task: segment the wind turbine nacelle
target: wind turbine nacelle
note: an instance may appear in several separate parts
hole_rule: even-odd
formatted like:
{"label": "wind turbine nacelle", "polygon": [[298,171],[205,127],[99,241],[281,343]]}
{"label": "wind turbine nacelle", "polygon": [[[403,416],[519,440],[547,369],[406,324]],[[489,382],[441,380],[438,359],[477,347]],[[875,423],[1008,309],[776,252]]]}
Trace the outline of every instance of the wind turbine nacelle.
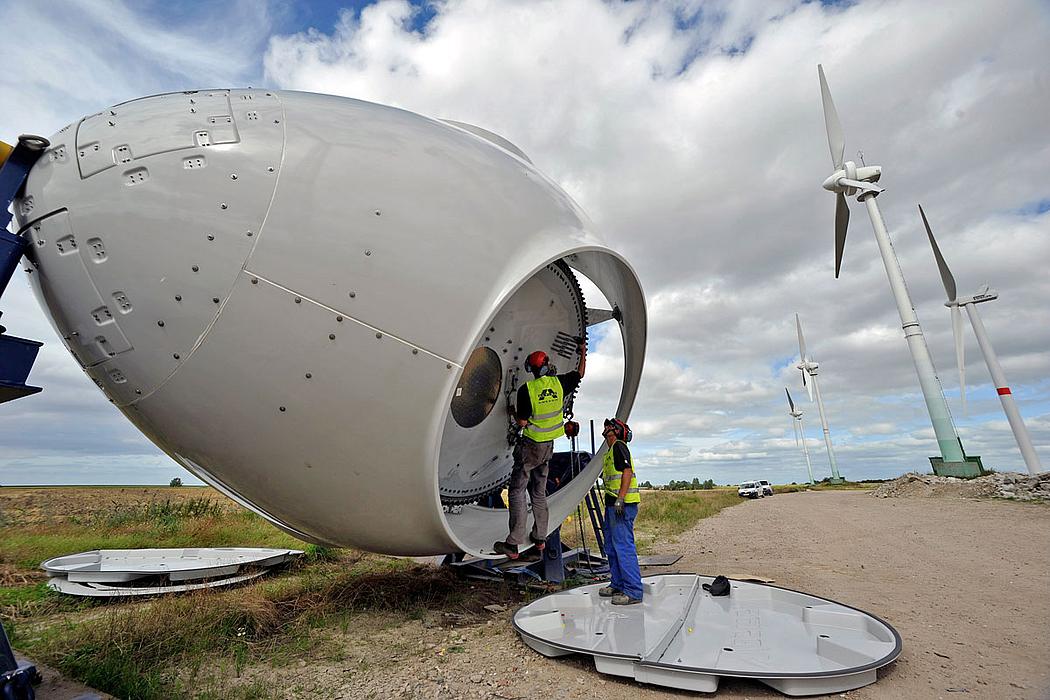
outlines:
{"label": "wind turbine nacelle", "polygon": [[[196,476],[304,540],[395,554],[484,553],[507,532],[507,511],[468,503],[500,489],[511,472],[508,405],[528,351],[542,348],[565,371],[578,361],[569,336],[586,334],[586,308],[574,273],[587,276],[622,313],[625,367],[618,405],[608,411],[626,420],[638,389],[646,340],[645,298],[630,264],[603,244],[574,202],[508,141],[477,127],[438,121],[395,108],[333,96],[247,89],[188,92],[143,98],[85,118],[57,133],[29,176],[24,196],[15,205],[21,230],[30,240],[27,271],[35,292],[69,351],[109,399],[154,443]],[[552,529],[574,510],[601,469],[601,457],[549,499]]]}
{"label": "wind turbine nacelle", "polygon": [[850,197],[857,189],[841,185],[840,180],[847,179],[871,183],[878,182],[881,177],[882,171],[881,166],[857,166],[853,161],[847,161],[842,168],[826,179],[822,185],[824,189],[834,192],[844,192]]}
{"label": "wind turbine nacelle", "polygon": [[999,296],[997,290],[991,289],[984,287],[972,296],[945,303],[945,306],[963,306],[967,304],[975,304],[995,300]]}

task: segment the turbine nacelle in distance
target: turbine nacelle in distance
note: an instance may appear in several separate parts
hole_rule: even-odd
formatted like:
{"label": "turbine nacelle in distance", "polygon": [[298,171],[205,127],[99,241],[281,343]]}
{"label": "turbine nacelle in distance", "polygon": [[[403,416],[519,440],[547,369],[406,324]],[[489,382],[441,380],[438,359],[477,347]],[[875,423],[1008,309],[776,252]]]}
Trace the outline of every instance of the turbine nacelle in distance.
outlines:
{"label": "turbine nacelle in distance", "polygon": [[881,166],[858,166],[852,161],[847,161],[842,169],[837,171],[825,180],[822,186],[826,190],[837,193],[842,193],[846,196],[852,196],[860,191],[878,193],[885,190],[872,184],[880,179],[882,172]]}
{"label": "turbine nacelle in distance", "polygon": [[995,300],[999,296],[997,290],[991,289],[987,285],[983,285],[973,296],[961,298],[951,301],[945,302],[945,306],[951,307],[954,306],[964,306],[968,304],[975,304]]}

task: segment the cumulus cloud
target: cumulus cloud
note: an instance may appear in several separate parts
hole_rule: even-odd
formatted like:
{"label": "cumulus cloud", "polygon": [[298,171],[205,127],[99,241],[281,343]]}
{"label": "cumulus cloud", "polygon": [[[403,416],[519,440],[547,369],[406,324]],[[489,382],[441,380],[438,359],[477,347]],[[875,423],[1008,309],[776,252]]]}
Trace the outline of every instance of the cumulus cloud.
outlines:
{"label": "cumulus cloud", "polygon": [[[255,60],[270,86],[354,96],[495,130],[521,148],[588,212],[611,246],[625,254],[639,271],[650,305],[650,343],[643,383],[632,418],[642,479],[707,478],[734,483],[750,477],[801,481],[806,466],[793,438],[783,387],[789,386],[804,412],[814,469],[820,477],[829,473],[815,406],[800,387],[793,313],[803,320],[811,353],[821,364],[820,380],[842,473],[852,476],[883,476],[926,467],[937,448],[863,205],[852,202],[852,220],[841,280],[833,277],[833,198],[819,184],[830,172],[815,66],[822,62],[847,133],[847,156],[883,165],[886,192],[879,201],[967,450],[998,469],[1023,468],[970,330],[966,328],[970,415],[960,415],[945,297],[915,208],[922,201],[963,293],[988,281],[1003,298],[980,309],[1039,450],[1050,464],[1050,277],[1040,268],[1050,258],[1045,115],[1050,112],[1050,65],[1044,60],[1050,20],[1044,5],[1034,2],[512,2],[511,0],[445,0],[422,9],[400,0],[343,11],[335,25],[270,35],[274,13],[243,26],[244,41],[221,44],[232,53],[226,61],[200,26],[173,25],[148,44],[126,37],[119,44],[153,68],[140,70],[75,41],[49,47],[60,59],[29,99],[29,115],[57,125],[101,106],[90,86],[115,100],[155,91],[144,87],[145,76],[163,74],[166,81],[248,80]],[[623,357],[616,335],[602,331],[595,340],[576,414],[601,420],[615,406]],[[105,31],[156,26],[156,19],[133,13],[126,21],[102,22],[97,5],[76,9]],[[54,68],[83,53],[85,66],[98,66],[84,88]],[[0,6],[6,26],[42,21],[33,6]],[[51,95],[68,93],[69,105],[97,99],[94,107],[51,119]]]}

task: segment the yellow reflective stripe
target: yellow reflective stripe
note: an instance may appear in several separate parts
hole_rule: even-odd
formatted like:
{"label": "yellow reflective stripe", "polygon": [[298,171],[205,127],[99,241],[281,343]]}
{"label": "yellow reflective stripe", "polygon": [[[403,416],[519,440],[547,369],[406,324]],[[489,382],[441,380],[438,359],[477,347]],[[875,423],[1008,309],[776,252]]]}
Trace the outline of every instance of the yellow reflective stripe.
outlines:
{"label": "yellow reflective stripe", "polygon": [[543,420],[551,418],[562,415],[563,412],[561,408],[557,410],[544,414],[534,415],[533,418],[539,420]]}
{"label": "yellow reflective stripe", "polygon": [[544,428],[530,421],[528,424],[531,430],[535,432],[552,432],[564,427],[564,424],[560,422],[556,425]]}

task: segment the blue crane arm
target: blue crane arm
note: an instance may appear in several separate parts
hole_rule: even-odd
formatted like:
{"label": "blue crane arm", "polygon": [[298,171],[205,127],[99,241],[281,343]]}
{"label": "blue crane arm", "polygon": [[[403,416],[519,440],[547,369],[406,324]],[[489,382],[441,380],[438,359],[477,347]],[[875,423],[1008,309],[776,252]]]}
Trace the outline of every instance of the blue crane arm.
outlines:
{"label": "blue crane arm", "polygon": [[[27,246],[26,239],[7,230],[12,217],[11,205],[22,190],[29,173],[36,161],[49,145],[47,139],[34,136],[21,136],[17,146],[0,148],[0,296],[1,298]],[[26,385],[26,381],[42,343],[5,334],[5,328],[0,325],[0,404],[9,401],[39,392],[41,388]]]}

